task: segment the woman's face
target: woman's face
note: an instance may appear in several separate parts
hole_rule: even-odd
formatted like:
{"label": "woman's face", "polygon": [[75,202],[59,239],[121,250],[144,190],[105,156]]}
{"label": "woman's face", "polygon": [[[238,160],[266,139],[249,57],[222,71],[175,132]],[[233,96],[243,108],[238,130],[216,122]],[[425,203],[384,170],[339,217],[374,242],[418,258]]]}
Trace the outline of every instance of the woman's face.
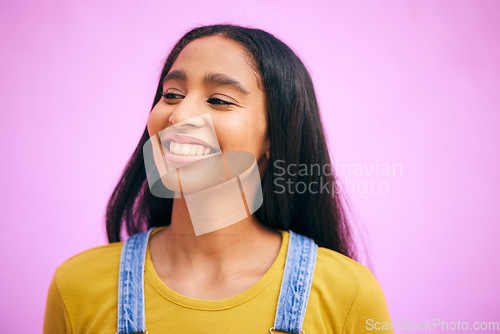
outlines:
{"label": "woman's face", "polygon": [[[219,148],[223,151],[245,151],[253,154],[257,160],[261,174],[267,162],[265,155],[269,147],[267,136],[267,108],[265,92],[258,87],[259,77],[251,66],[251,62],[244,47],[237,42],[220,36],[210,36],[197,39],[189,43],[180,53],[163,82],[163,96],[150,113],[147,123],[148,133],[152,136],[167,128],[183,130],[187,129],[194,133],[201,133],[193,136],[203,141],[182,140],[182,136],[170,138],[164,155],[174,161],[195,161],[205,155],[211,155]],[[200,116],[209,114],[216,134],[215,144],[210,138],[205,137],[202,127],[206,127],[206,122],[200,121]],[[207,146],[213,148],[207,151]]]}

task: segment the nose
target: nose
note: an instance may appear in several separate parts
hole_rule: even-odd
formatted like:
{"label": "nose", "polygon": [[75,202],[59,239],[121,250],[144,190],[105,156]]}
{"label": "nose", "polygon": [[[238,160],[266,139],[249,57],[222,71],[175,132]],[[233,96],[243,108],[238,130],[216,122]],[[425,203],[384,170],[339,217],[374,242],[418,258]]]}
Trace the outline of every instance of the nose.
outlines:
{"label": "nose", "polygon": [[177,128],[194,127],[200,127],[204,125],[203,118],[197,117],[208,112],[202,110],[202,105],[197,105],[195,99],[188,99],[186,96],[182,101],[177,104],[175,109],[169,117],[169,121],[173,126]]}

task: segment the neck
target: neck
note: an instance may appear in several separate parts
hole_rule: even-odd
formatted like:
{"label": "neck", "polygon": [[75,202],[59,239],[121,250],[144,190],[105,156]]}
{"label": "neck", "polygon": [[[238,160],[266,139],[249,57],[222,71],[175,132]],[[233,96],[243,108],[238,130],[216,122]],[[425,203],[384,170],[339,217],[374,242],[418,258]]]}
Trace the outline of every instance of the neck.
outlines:
{"label": "neck", "polygon": [[281,239],[280,233],[264,226],[252,215],[238,222],[215,231],[197,236],[193,227],[185,198],[175,198],[174,200],[170,225],[162,231],[158,232],[151,240],[151,255],[156,257],[156,262],[161,264],[165,270],[200,271],[213,277],[219,276],[232,271],[240,271],[243,267],[254,264],[256,265],[261,261],[264,254],[269,253],[269,244],[277,245]]}

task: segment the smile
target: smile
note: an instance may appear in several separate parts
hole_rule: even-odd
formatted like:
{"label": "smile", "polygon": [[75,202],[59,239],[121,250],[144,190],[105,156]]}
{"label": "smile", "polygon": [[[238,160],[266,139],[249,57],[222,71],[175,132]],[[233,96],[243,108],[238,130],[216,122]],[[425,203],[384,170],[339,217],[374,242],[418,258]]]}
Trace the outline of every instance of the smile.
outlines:
{"label": "smile", "polygon": [[209,155],[215,153],[215,151],[213,148],[203,145],[190,143],[190,144],[185,143],[181,143],[171,140],[166,144],[171,154],[183,156],[200,156]]}

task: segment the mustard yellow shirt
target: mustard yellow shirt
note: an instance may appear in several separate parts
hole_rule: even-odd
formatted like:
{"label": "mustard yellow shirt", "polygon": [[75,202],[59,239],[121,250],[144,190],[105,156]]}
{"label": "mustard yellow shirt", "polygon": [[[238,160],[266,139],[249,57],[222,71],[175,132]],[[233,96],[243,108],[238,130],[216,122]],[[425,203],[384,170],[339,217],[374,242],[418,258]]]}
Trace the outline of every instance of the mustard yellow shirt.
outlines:
{"label": "mustard yellow shirt", "polygon": [[[222,334],[247,333],[251,334],[268,333],[273,325],[289,239],[288,231],[282,231],[282,243],[278,256],[267,272],[251,287],[238,295],[220,300],[203,300],[186,297],[172,290],[164,284],[155,271],[148,248],[146,256],[144,285],[146,325],[149,334],[170,333],[198,333]],[[45,313],[44,334],[71,333],[116,334],[119,262],[123,241],[90,249],[68,259],[57,268],[49,288]],[[319,247],[310,295],[304,321],[303,329],[306,334],[335,333],[374,333],[371,323],[389,323],[390,319],[385,299],[381,288],[369,269],[345,256],[329,249]]]}

